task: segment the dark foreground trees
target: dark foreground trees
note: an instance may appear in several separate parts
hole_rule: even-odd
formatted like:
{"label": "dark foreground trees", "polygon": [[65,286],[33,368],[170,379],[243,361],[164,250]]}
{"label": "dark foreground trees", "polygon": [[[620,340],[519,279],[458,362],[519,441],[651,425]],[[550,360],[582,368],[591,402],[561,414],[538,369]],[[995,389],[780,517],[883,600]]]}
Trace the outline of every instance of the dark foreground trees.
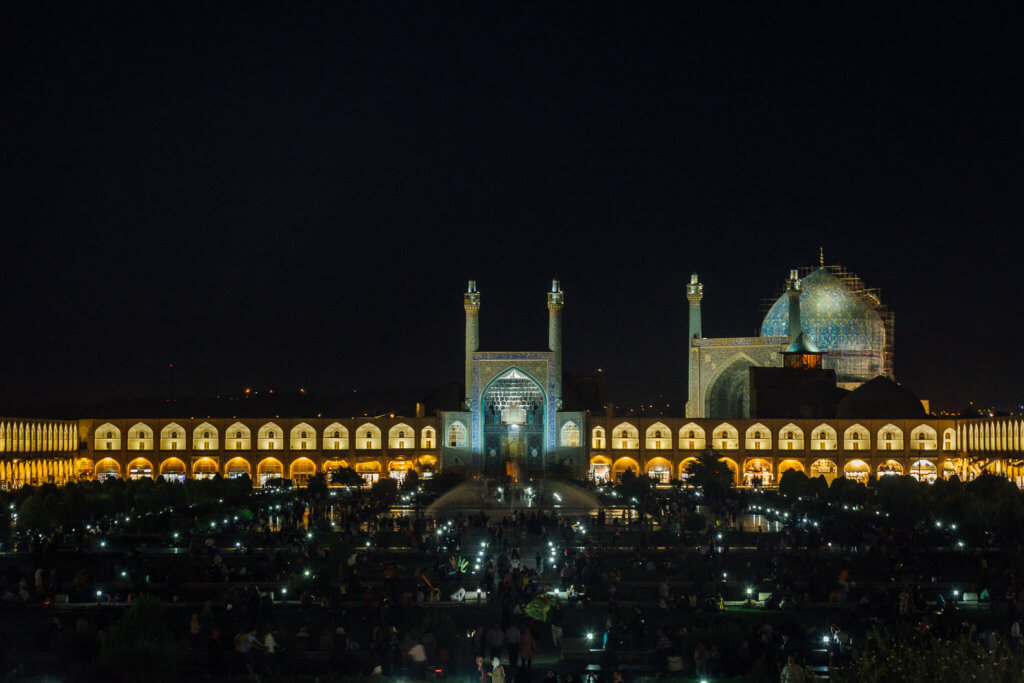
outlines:
{"label": "dark foreground trees", "polygon": [[856,651],[852,659],[831,672],[830,679],[842,683],[903,683],[909,681],[949,682],[972,681],[985,681],[989,683],[1016,683],[1022,680],[1024,668],[1024,657],[1019,653],[1013,653],[1006,642],[998,642],[992,650],[981,644],[964,632],[948,638],[937,636],[907,627],[890,626],[872,631],[861,648]]}

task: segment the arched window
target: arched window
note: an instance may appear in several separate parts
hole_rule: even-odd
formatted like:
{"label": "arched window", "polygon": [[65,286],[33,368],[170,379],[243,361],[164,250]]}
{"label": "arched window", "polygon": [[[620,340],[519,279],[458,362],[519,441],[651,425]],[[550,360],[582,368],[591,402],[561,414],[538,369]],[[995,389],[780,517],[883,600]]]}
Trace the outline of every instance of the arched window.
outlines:
{"label": "arched window", "polygon": [[772,448],[771,441],[771,433],[764,425],[756,424],[747,429],[746,436],[746,446],[747,450],[769,450]]}
{"label": "arched window", "polygon": [[160,436],[160,450],[184,450],[186,447],[184,435],[184,429],[176,423],[172,422],[161,429]]}
{"label": "arched window", "polygon": [[811,438],[811,449],[817,451],[836,450],[837,446],[837,434],[835,429],[827,424],[820,424],[812,431]]}
{"label": "arched window", "polygon": [[869,450],[870,444],[867,430],[860,425],[856,424],[847,428],[844,433],[844,449],[854,451]]}
{"label": "arched window", "polygon": [[580,428],[573,422],[570,421],[563,424],[560,435],[560,446],[565,447],[578,447],[580,444]]}
{"label": "arched window", "polygon": [[693,423],[689,423],[680,428],[679,435],[679,448],[685,450],[702,450],[706,447],[705,432],[703,428]]}
{"label": "arched window", "polygon": [[257,450],[283,450],[284,443],[283,432],[282,428],[272,422],[268,422],[260,427],[257,434]]}
{"label": "arched window", "polygon": [[193,447],[198,450],[215,450],[219,448],[218,437],[217,431],[211,424],[204,422],[195,428],[193,434]]}
{"label": "arched window", "polygon": [[[114,425],[110,423],[106,423],[97,428],[94,446],[94,450],[121,450],[121,431]],[[25,442],[24,437],[19,437],[23,445],[22,451],[28,450],[24,445]]]}
{"label": "arched window", "polygon": [[903,450],[904,446],[903,439],[903,431],[894,425],[890,424],[883,427],[879,430],[880,436],[880,449],[890,451]]}
{"label": "arched window", "polygon": [[605,449],[605,428],[597,426],[592,429],[592,449]]}
{"label": "arched window", "polygon": [[323,446],[325,450],[347,450],[349,447],[349,433],[347,429],[339,423],[335,422],[326,427],[324,431],[324,444]]}
{"label": "arched window", "polygon": [[738,430],[730,424],[724,423],[716,427],[713,433],[713,448],[717,450],[737,450],[739,446]]}
{"label": "arched window", "polygon": [[937,432],[929,425],[922,424],[915,427],[911,433],[911,450],[938,450],[938,441]]}
{"label": "arched window", "polygon": [[381,448],[381,432],[379,428],[371,423],[365,423],[356,430],[356,449],[363,450],[375,450]]}
{"label": "arched window", "polygon": [[[780,432],[780,439],[779,446],[780,450],[804,450],[804,433],[799,427],[792,423],[784,426]],[[779,476],[782,476],[780,471]]]}
{"label": "arched window", "polygon": [[226,441],[225,446],[226,450],[251,450],[251,433],[248,427],[239,422],[235,422],[226,429]]}
{"label": "arched window", "polygon": [[139,422],[130,428],[128,432],[128,450],[133,451],[147,451],[153,449],[152,431],[145,423]]}
{"label": "arched window", "polygon": [[621,423],[613,429],[612,436],[612,449],[639,449],[639,433],[636,427],[629,423]]}
{"label": "arched window", "polygon": [[415,447],[413,441],[407,434],[413,433],[412,428],[404,423],[392,426],[389,430],[389,449],[407,449]]}
{"label": "arched window", "polygon": [[647,428],[645,434],[645,447],[649,450],[655,450],[672,449],[671,439],[665,437],[664,434],[672,434],[667,426],[661,423],[655,423]]}
{"label": "arched window", "polygon": [[466,448],[466,429],[462,422],[456,421],[451,424],[448,431],[448,442],[450,447],[457,448]]}
{"label": "arched window", "polygon": [[312,426],[304,422],[292,426],[289,435],[290,439],[289,450],[308,450],[315,447],[315,439],[311,440],[309,434],[316,434]]}

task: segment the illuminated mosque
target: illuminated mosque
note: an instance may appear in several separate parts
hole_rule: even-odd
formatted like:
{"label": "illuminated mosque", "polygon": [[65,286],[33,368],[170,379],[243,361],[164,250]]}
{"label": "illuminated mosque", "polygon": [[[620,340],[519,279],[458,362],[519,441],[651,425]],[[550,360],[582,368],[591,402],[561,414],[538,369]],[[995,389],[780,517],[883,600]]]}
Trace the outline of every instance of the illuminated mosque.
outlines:
{"label": "illuminated mosque", "polygon": [[686,478],[688,464],[710,449],[733,470],[736,485],[774,485],[789,468],[828,479],[843,477],[862,482],[873,476],[908,475],[928,481],[955,475],[967,480],[985,471],[999,473],[1024,486],[1024,420],[1018,416],[962,419],[930,416],[924,404],[893,379],[893,317],[875,291],[841,267],[825,265],[822,257],[816,267],[790,271],[780,298],[770,303],[757,337],[704,337],[700,318],[704,287],[695,273],[686,288],[689,318],[688,340],[674,342],[680,364],[686,354],[688,381],[685,415],[644,417],[618,415],[599,399],[581,400],[580,385],[563,371],[562,312],[566,302],[560,281],[554,280],[545,295],[548,318],[548,349],[527,351],[485,351],[480,348],[481,293],[471,280],[462,296],[465,313],[464,391],[428,415],[423,402],[410,411],[364,412],[362,417],[303,413],[241,416],[221,405],[221,414],[157,416],[129,410],[119,415],[73,416],[69,419],[0,418],[0,487],[114,477],[172,479],[249,476],[257,487],[282,478],[302,487],[313,476],[351,467],[369,484],[384,476],[401,480],[412,470],[427,478],[445,467],[518,478],[559,466],[600,481],[620,479],[627,469],[663,484]]}

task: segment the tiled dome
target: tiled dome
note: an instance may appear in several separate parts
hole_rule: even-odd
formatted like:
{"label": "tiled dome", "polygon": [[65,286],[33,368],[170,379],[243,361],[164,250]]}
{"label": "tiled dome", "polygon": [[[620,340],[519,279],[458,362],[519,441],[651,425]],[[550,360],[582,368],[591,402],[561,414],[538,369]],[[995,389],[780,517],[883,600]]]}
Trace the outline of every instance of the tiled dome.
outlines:
{"label": "tiled dome", "polygon": [[[832,352],[825,365],[835,367],[841,381],[865,381],[880,374],[884,367],[882,361],[885,345],[885,326],[879,315],[865,299],[851,291],[825,268],[819,268],[802,279],[800,300],[802,331],[822,352]],[[761,329],[761,336],[788,337],[788,295],[783,294],[773,305],[765,317]]]}

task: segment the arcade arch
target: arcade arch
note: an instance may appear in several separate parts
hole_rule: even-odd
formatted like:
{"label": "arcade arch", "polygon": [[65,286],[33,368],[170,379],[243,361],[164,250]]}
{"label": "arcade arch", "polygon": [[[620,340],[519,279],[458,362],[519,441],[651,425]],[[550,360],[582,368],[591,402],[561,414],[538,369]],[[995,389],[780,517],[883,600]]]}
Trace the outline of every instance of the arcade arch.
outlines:
{"label": "arcade arch", "polygon": [[927,483],[934,483],[938,476],[938,471],[936,465],[930,461],[925,459],[920,459],[912,463],[910,470],[910,476],[919,481],[923,481]]}
{"label": "arcade arch", "polygon": [[756,423],[747,429],[745,435],[746,450],[771,450],[771,432],[764,424]]}
{"label": "arcade arch", "polygon": [[343,425],[337,422],[333,422],[324,429],[323,436],[323,440],[324,450],[348,450],[349,446],[349,433],[347,428]]}
{"label": "arcade arch", "polygon": [[779,436],[779,446],[780,450],[804,450],[804,431],[792,423],[790,423],[780,429]]}
{"label": "arcade arch", "polygon": [[142,422],[138,422],[129,429],[128,434],[128,451],[148,451],[153,449],[153,431],[149,426]]}
{"label": "arcade arch", "polygon": [[365,423],[356,430],[356,443],[355,445],[357,450],[377,450],[381,449],[381,433],[380,429],[371,423]]}
{"label": "arcade arch", "polygon": [[870,467],[865,461],[857,459],[858,460],[851,460],[844,465],[844,477],[860,483],[866,484],[870,476],[871,471]]}
{"label": "arcade arch", "polygon": [[197,460],[193,463],[193,478],[198,480],[205,479],[212,479],[218,475],[218,467],[217,462],[212,458],[208,457],[204,457]]}
{"label": "arcade arch", "polygon": [[234,457],[225,464],[224,471],[225,478],[230,479],[236,478],[244,475],[251,477],[251,467],[249,462],[245,458],[239,457]]}
{"label": "arcade arch", "polygon": [[647,476],[659,484],[666,484],[670,483],[672,476],[672,468],[671,464],[666,458],[660,457],[655,457],[647,461],[646,468]]}
{"label": "arcade arch", "polygon": [[185,450],[185,431],[183,427],[173,422],[166,425],[161,429],[160,436],[160,449],[166,451],[173,450],[177,450],[181,451]]}
{"label": "arcade arch", "polygon": [[280,479],[284,478],[284,469],[282,464],[277,458],[271,457],[266,457],[258,463],[256,482],[260,487],[266,486],[268,481],[275,479]]}
{"label": "arcade arch", "polygon": [[[117,451],[121,450],[121,430],[111,423],[107,422],[96,429],[94,435],[94,450],[99,451]],[[22,443],[24,444],[24,438],[21,438]]]}
{"label": "arcade arch", "polygon": [[851,451],[866,451],[870,449],[870,441],[868,432],[862,425],[856,424],[847,428],[844,432],[844,450]]}
{"label": "arcade arch", "polygon": [[628,422],[624,422],[616,426],[612,432],[612,448],[618,450],[635,450],[639,449],[639,433],[636,427]]}
{"label": "arcade arch", "polygon": [[306,422],[302,422],[292,427],[290,431],[290,450],[297,451],[316,450],[316,433],[314,428]]}
{"label": "arcade arch", "polygon": [[936,430],[928,425],[922,424],[915,427],[911,432],[910,438],[911,442],[911,450],[923,451],[938,450],[938,439]]}
{"label": "arcade arch", "polygon": [[824,477],[829,485],[837,476],[837,466],[835,462],[829,459],[818,459],[813,462],[810,467],[809,472],[809,477]]}
{"label": "arcade arch", "polygon": [[408,425],[401,423],[391,427],[388,434],[389,438],[389,449],[394,450],[400,450],[411,449],[415,447],[415,430]]}
{"label": "arcade arch", "polygon": [[805,472],[804,465],[799,460],[791,459],[786,459],[779,463],[777,469],[778,476],[780,481],[784,473],[789,470],[795,470],[801,472]]}
{"label": "arcade arch", "polygon": [[691,422],[680,428],[679,433],[679,450],[704,450],[706,446],[705,432],[703,428]]}
{"label": "arcade arch", "polygon": [[600,426],[596,426],[592,431],[592,449],[604,450],[605,446],[605,441],[606,433],[604,428]]}
{"label": "arcade arch", "polygon": [[739,440],[738,431],[735,427],[728,423],[722,423],[713,430],[713,448],[716,450],[739,450]]}
{"label": "arcade arch", "polygon": [[888,459],[879,465],[877,472],[879,477],[884,476],[894,476],[903,475],[904,471],[903,465],[897,461],[892,459]]}
{"label": "arcade arch", "polygon": [[768,460],[759,458],[751,458],[746,461],[743,474],[744,480],[744,484],[748,486],[754,486],[771,485],[773,482],[772,465]]}
{"label": "arcade arch", "polygon": [[225,449],[231,451],[247,451],[251,449],[251,431],[247,426],[240,422],[235,422],[228,427],[225,432]]}
{"label": "arcade arch", "polygon": [[903,433],[901,429],[890,423],[880,429],[877,434],[877,443],[880,451],[902,451],[904,447]]}
{"label": "arcade arch", "polygon": [[107,457],[96,463],[96,476],[97,480],[102,481],[109,479],[121,477],[121,468],[118,462],[112,458]]}
{"label": "arcade arch", "polygon": [[645,448],[648,450],[671,450],[672,446],[672,433],[668,426],[660,422],[658,422],[649,426],[645,431]]}
{"label": "arcade arch", "polygon": [[314,462],[310,459],[306,457],[301,457],[294,460],[290,466],[290,473],[289,477],[297,487],[303,487],[307,486],[310,478],[316,475],[316,467]]}
{"label": "arcade arch", "polygon": [[153,479],[153,467],[151,463],[148,459],[139,457],[131,461],[128,465],[128,477],[130,480],[149,479]]}
{"label": "arcade arch", "polygon": [[430,426],[426,426],[421,431],[421,448],[426,449],[436,449],[436,430]]}
{"label": "arcade arch", "polygon": [[608,481],[611,475],[611,460],[607,457],[598,455],[591,458],[590,463],[590,478],[595,481],[600,483]]}
{"label": "arcade arch", "polygon": [[186,474],[186,467],[184,463],[180,458],[175,457],[171,457],[165,459],[161,464],[159,470],[159,475],[169,482],[181,483],[185,480]]}
{"label": "arcade arch", "polygon": [[261,426],[257,433],[257,446],[258,450],[283,450],[284,434],[283,429],[273,422],[268,422]]}
{"label": "arcade arch", "polygon": [[193,431],[193,449],[199,451],[214,451],[219,449],[219,438],[218,431],[213,425],[208,422],[203,422],[195,427]]}
{"label": "arcade arch", "polygon": [[640,470],[638,463],[633,458],[625,457],[621,457],[615,461],[612,467],[612,479],[617,482],[620,481],[624,473],[627,469],[632,471],[635,475],[639,476]]}
{"label": "arcade arch", "polygon": [[811,435],[811,450],[816,451],[833,451],[837,449],[837,433],[835,429],[827,424],[821,424],[813,429]]}

